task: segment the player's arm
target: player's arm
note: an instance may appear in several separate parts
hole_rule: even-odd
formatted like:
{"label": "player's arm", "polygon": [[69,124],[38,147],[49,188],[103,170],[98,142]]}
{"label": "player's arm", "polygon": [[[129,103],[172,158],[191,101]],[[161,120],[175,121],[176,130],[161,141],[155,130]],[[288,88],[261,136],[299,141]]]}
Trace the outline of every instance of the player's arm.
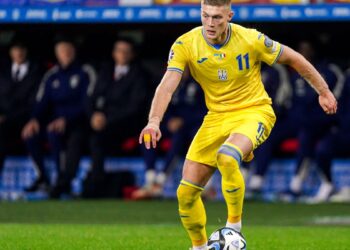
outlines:
{"label": "player's arm", "polygon": [[319,96],[319,101],[320,105],[324,111],[328,114],[335,114],[337,110],[337,102],[333,94],[330,90],[327,84],[317,70],[313,67],[311,63],[304,58],[301,54],[286,46],[284,46],[284,49],[277,62],[282,64],[286,64],[292,67],[315,89]]}
{"label": "player's arm", "polygon": [[151,149],[151,142],[154,149],[156,147],[157,143],[161,137],[161,132],[159,128],[161,121],[174,93],[180,82],[182,75],[180,72],[176,71],[167,70],[161,82],[157,88],[155,94],[153,98],[148,120],[148,124],[142,131],[139,137],[139,143],[144,142],[147,149]]}

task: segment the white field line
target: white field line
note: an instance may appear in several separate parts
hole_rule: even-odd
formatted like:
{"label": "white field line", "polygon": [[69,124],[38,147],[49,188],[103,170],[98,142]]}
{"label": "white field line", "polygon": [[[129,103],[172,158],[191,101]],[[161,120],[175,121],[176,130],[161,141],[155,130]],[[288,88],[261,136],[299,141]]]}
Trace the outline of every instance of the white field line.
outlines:
{"label": "white field line", "polygon": [[350,216],[323,216],[321,217],[315,217],[312,221],[313,224],[324,225],[350,225]]}

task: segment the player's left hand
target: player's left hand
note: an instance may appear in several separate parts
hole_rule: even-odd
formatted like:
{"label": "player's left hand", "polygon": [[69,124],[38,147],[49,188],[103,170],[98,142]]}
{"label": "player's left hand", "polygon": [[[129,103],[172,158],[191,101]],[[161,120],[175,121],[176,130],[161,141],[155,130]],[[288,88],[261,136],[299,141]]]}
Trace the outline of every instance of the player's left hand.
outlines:
{"label": "player's left hand", "polygon": [[336,113],[337,111],[337,101],[333,94],[330,90],[327,90],[319,94],[319,103],[322,108],[326,114],[331,115]]}

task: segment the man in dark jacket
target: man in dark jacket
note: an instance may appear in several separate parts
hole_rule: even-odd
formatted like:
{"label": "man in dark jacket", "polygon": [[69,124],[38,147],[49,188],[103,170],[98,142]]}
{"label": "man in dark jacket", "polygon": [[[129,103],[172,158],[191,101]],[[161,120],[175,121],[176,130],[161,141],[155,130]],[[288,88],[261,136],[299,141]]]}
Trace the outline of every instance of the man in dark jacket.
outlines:
{"label": "man in dark jacket", "polygon": [[[52,198],[59,198],[62,193],[69,193],[71,182],[75,175],[79,163],[83,141],[86,135],[87,121],[86,111],[85,109],[89,93],[95,84],[95,77],[94,72],[90,66],[79,64],[76,60],[74,45],[68,41],[61,41],[55,44],[55,52],[58,62],[58,64],[48,71],[43,79],[36,98],[36,103],[33,111],[31,120],[26,124],[22,132],[22,136],[26,141],[29,152],[39,170],[39,177],[31,188],[32,191],[36,190],[42,184],[47,184],[47,175],[45,174],[44,159],[44,153],[42,149],[42,142],[43,136],[46,136],[49,142],[51,151],[59,173],[57,182],[50,194]],[[65,157],[61,158],[64,151]]]}
{"label": "man in dark jacket", "polygon": [[89,110],[90,114],[90,124],[93,132],[91,139],[92,169],[88,180],[94,183],[103,180],[104,170],[104,160],[106,155],[110,149],[118,145],[124,139],[131,136],[137,135],[140,125],[145,118],[146,114],[145,110],[148,87],[148,78],[146,73],[134,59],[135,57],[134,45],[132,41],[127,39],[122,39],[115,42],[112,54],[113,62],[103,65],[99,73],[95,90],[91,99]]}
{"label": "man in dark jacket", "polygon": [[9,52],[11,61],[8,65],[2,68],[0,74],[0,174],[3,167],[4,161],[9,148],[12,146],[17,145],[20,140],[21,129],[28,120],[30,116],[30,112],[35,98],[35,94],[37,87],[40,83],[41,73],[38,66],[27,58],[27,49],[25,45],[21,43],[14,43],[10,48]]}

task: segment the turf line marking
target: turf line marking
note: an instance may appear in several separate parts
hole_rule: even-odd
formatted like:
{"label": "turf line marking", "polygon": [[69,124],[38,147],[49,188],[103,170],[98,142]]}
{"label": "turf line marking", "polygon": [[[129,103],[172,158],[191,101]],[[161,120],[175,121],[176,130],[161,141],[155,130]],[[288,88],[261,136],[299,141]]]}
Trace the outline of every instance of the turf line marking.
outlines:
{"label": "turf line marking", "polygon": [[323,216],[321,217],[316,217],[311,221],[315,224],[320,225],[350,225],[350,216]]}

